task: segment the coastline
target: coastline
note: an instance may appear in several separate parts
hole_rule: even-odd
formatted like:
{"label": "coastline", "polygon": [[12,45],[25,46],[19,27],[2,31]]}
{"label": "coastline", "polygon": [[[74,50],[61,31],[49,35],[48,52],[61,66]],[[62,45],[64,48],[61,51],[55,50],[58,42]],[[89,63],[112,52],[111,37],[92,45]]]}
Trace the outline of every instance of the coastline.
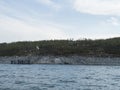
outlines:
{"label": "coastline", "polygon": [[64,64],[71,65],[118,65],[116,66],[120,65],[120,57],[105,57],[89,56],[80,56],[76,55],[68,56],[60,56],[48,55],[44,56],[40,55],[42,56],[8,56],[0,57],[0,64],[57,64],[66,65]]}

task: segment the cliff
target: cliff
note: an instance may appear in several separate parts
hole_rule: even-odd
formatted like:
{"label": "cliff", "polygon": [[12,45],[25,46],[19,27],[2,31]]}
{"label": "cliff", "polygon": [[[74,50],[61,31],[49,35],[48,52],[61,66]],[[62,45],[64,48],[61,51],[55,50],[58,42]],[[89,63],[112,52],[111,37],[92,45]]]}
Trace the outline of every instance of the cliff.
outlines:
{"label": "cliff", "polygon": [[3,64],[70,64],[77,65],[75,64],[84,65],[120,65],[120,37],[116,37],[118,38],[103,39],[95,40],[86,39],[82,40],[52,40],[34,41],[26,41],[20,42],[4,43],[0,43],[0,63]]}
{"label": "cliff", "polygon": [[48,55],[50,56],[16,56],[6,57],[8,56],[4,57],[0,57],[0,64],[63,64],[78,65],[120,65],[120,58],[118,57],[99,57],[89,56],[87,57],[74,55],[72,56],[54,56]]}

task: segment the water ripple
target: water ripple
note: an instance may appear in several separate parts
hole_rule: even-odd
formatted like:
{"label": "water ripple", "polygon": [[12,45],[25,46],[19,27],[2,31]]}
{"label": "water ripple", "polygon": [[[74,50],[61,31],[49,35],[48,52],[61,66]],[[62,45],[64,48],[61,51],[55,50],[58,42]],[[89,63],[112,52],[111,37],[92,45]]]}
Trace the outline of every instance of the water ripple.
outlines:
{"label": "water ripple", "polygon": [[120,66],[115,67],[113,66],[91,66],[73,65],[0,65],[0,90],[119,90],[120,86]]}

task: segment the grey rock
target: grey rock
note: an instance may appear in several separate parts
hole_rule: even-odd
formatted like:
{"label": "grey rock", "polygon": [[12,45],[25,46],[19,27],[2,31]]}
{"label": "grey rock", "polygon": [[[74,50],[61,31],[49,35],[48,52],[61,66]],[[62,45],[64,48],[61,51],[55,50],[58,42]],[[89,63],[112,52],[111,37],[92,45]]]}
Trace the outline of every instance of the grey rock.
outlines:
{"label": "grey rock", "polygon": [[87,57],[83,56],[79,56],[75,55],[71,56],[54,56],[48,55],[46,56],[13,56],[9,57],[5,56],[6,57],[0,57],[0,64],[65,64],[80,65],[120,65],[120,57],[97,57],[91,56]]}

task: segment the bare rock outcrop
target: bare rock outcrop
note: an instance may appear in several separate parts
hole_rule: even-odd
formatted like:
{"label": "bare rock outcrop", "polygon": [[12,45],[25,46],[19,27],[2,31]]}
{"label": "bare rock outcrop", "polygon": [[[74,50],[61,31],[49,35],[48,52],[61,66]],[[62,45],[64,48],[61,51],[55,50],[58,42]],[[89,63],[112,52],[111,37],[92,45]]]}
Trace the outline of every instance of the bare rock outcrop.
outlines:
{"label": "bare rock outcrop", "polygon": [[18,56],[6,57],[8,56],[4,57],[0,57],[0,64],[64,64],[79,65],[120,65],[120,58],[118,57],[97,57],[91,56],[87,57],[83,56],[79,56],[75,55],[71,56],[53,56],[50,55],[46,56]]}

